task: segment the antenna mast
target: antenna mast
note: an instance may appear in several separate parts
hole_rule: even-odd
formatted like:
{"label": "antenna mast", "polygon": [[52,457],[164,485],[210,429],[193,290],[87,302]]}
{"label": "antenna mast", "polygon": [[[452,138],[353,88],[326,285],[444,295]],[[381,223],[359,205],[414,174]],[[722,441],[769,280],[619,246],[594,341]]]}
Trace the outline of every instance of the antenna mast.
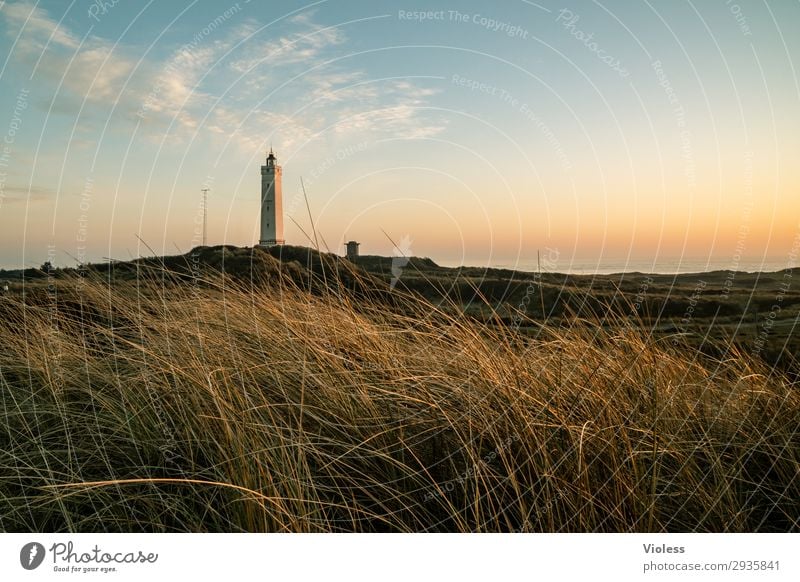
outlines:
{"label": "antenna mast", "polygon": [[206,187],[201,189],[203,193],[203,228],[202,245],[205,246],[207,245],[207,194],[210,188]]}

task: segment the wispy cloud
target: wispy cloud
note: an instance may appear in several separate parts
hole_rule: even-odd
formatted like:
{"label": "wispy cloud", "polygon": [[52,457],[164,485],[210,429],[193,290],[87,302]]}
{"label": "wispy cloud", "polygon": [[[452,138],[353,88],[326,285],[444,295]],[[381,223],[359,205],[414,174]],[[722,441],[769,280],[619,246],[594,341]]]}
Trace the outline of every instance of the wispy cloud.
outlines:
{"label": "wispy cloud", "polygon": [[158,47],[151,59],[140,61],[134,48],[114,44],[91,34],[82,41],[42,9],[27,3],[6,4],[2,12],[9,37],[20,37],[12,57],[36,70],[35,79],[55,90],[60,83],[60,94],[47,105],[52,113],[77,115],[84,101],[98,106],[81,112],[81,125],[85,127],[93,118],[97,130],[106,126],[113,107],[114,127],[119,128],[125,120],[138,126],[143,138],[185,141],[200,133],[209,138],[229,141],[245,152],[262,147],[270,135],[276,136],[276,146],[287,148],[298,146],[327,129],[340,135],[385,132],[413,136],[428,136],[443,130],[443,124],[431,121],[420,107],[435,91],[404,80],[374,81],[363,69],[335,62],[349,40],[342,28],[319,25],[310,11],[299,14],[268,28],[252,18],[234,15],[179,47]]}
{"label": "wispy cloud", "polygon": [[17,46],[14,50],[36,50],[40,52],[47,43],[74,50],[78,48],[80,42],[78,38],[54,20],[42,9],[27,3],[17,3],[5,2],[1,13],[15,34],[24,28],[26,33],[21,39],[22,43]]}
{"label": "wispy cloud", "polygon": [[30,202],[33,203],[50,201],[54,199],[55,195],[55,191],[51,188],[36,186],[29,186],[6,185],[2,190],[2,197],[0,197],[0,205],[13,205]]}
{"label": "wispy cloud", "polygon": [[322,57],[330,58],[328,51],[334,46],[344,44],[347,38],[340,28],[326,27],[313,23],[309,14],[299,14],[288,20],[289,24],[298,27],[297,31],[274,38],[263,38],[270,30],[260,31],[251,22],[246,25],[251,34],[248,43],[243,46],[240,56],[230,62],[230,67],[240,73],[252,73],[262,69],[269,69],[276,66],[284,68],[299,64],[309,65],[318,62]]}
{"label": "wispy cloud", "polygon": [[434,123],[420,124],[418,119],[419,115],[415,106],[407,103],[402,103],[396,105],[365,111],[358,111],[343,119],[335,125],[335,131],[340,134],[349,134],[359,132],[370,132],[378,128],[394,137],[417,138],[432,137],[446,128],[443,123],[438,124]]}
{"label": "wispy cloud", "polygon": [[25,3],[7,3],[1,13],[5,22],[8,36],[16,40],[12,55],[16,61],[30,67],[30,73],[34,81],[39,81],[54,91],[61,84],[56,111],[67,114],[69,105],[76,114],[83,99],[90,103],[105,103],[112,102],[121,96],[120,89],[136,67],[136,59],[126,57],[119,51],[114,51],[111,44],[96,37],[89,37],[82,44],[77,36],[53,19],[41,8]]}

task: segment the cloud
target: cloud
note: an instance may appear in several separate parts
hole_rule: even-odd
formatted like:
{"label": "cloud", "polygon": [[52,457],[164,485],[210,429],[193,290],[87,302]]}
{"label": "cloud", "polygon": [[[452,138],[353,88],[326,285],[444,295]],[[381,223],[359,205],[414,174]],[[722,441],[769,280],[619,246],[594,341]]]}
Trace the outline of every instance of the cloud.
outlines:
{"label": "cloud", "polygon": [[200,90],[199,85],[201,79],[217,59],[215,47],[201,47],[192,50],[180,49],[171,55],[162,68],[151,76],[149,90],[141,101],[139,112],[141,116],[154,113],[166,115],[171,118],[181,119],[181,112],[185,112],[194,106],[212,103],[212,97]]}
{"label": "cloud", "polygon": [[14,30],[13,37],[17,35],[23,28],[26,34],[21,37],[22,44],[16,47],[15,50],[42,50],[47,43],[71,49],[77,49],[80,43],[79,39],[47,15],[44,10],[28,3],[15,3],[5,2],[2,13],[10,28]]}
{"label": "cloud", "polygon": [[55,195],[55,191],[51,188],[35,186],[25,186],[5,185],[0,191],[0,206],[5,205],[13,205],[30,202],[32,203],[49,201],[54,199]]}
{"label": "cloud", "polygon": [[40,96],[37,101],[55,114],[80,116],[80,125],[99,132],[108,127],[122,132],[135,126],[145,140],[185,143],[199,136],[233,144],[244,153],[260,149],[272,135],[276,146],[285,149],[298,147],[328,129],[337,134],[389,133],[410,136],[430,136],[442,130],[444,124],[430,121],[420,107],[436,92],[405,80],[373,81],[365,71],[333,61],[348,39],[342,28],[321,26],[310,12],[299,13],[270,28],[234,12],[224,18],[210,15],[208,25],[199,29],[189,41],[178,47],[157,46],[151,54],[163,56],[140,61],[135,48],[114,44],[91,34],[82,41],[40,8],[24,3],[6,4],[1,14],[13,39],[20,35],[11,57],[36,69],[35,80],[54,92],[52,99]]}
{"label": "cloud", "polygon": [[309,13],[302,13],[289,18],[289,25],[301,27],[301,30],[275,37],[256,41],[257,34],[266,32],[254,27],[252,21],[246,25],[249,32],[248,43],[243,46],[242,55],[231,62],[229,67],[240,73],[251,73],[259,68],[269,69],[276,67],[285,68],[300,64],[310,65],[317,64],[324,55],[334,46],[343,44],[347,39],[341,29],[333,27],[326,27],[313,23]]}
{"label": "cloud", "polygon": [[120,89],[129,78],[136,65],[136,60],[124,56],[104,40],[89,36],[82,44],[76,35],[59,24],[40,8],[24,3],[6,3],[1,14],[7,25],[7,34],[16,41],[12,49],[12,57],[19,63],[30,66],[32,78],[52,90],[60,89],[53,104],[55,112],[77,114],[84,99],[90,103],[112,103],[120,97]]}
{"label": "cloud", "polygon": [[93,46],[77,52],[69,66],[69,73],[65,78],[65,84],[71,91],[79,94],[84,92],[91,102],[106,102],[113,99],[117,99],[120,94],[120,89],[131,74],[135,66],[135,62],[113,53],[111,47],[105,46]]}
{"label": "cloud", "polygon": [[334,130],[340,134],[350,134],[358,132],[373,132],[378,129],[395,137],[412,138],[420,138],[431,137],[439,133],[445,128],[443,124],[418,124],[418,114],[415,106],[405,103],[392,106],[364,111],[358,111],[340,121],[335,125]]}

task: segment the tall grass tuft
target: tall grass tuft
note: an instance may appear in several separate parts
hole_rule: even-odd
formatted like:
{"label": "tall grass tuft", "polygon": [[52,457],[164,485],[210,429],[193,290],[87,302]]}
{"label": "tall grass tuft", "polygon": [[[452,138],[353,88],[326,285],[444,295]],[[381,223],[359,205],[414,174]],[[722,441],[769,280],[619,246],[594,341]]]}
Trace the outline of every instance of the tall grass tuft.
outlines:
{"label": "tall grass tuft", "polygon": [[414,297],[395,294],[392,302],[348,292],[345,285],[312,294],[287,280],[253,285],[212,274],[191,283],[151,272],[131,281],[108,282],[95,278],[58,280],[54,290],[29,289],[24,297],[0,297],[0,529],[7,531],[265,531],[288,532],[386,531],[506,532],[511,531],[797,531],[800,527],[800,395],[796,386],[744,354],[729,351],[723,359],[712,359],[676,342],[658,342],[628,322],[576,316],[569,326],[553,327],[524,319],[521,328],[473,322],[454,305],[435,306]]}

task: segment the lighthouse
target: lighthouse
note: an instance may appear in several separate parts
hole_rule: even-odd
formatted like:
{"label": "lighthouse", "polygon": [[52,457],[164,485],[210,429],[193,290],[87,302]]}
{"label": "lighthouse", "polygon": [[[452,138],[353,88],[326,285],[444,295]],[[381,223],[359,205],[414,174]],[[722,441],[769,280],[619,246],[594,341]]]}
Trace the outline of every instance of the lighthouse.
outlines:
{"label": "lighthouse", "polygon": [[276,162],[276,158],[271,148],[265,165],[261,166],[261,203],[260,246],[271,246],[284,244],[283,233],[282,194],[281,180],[282,176],[282,168]]}

